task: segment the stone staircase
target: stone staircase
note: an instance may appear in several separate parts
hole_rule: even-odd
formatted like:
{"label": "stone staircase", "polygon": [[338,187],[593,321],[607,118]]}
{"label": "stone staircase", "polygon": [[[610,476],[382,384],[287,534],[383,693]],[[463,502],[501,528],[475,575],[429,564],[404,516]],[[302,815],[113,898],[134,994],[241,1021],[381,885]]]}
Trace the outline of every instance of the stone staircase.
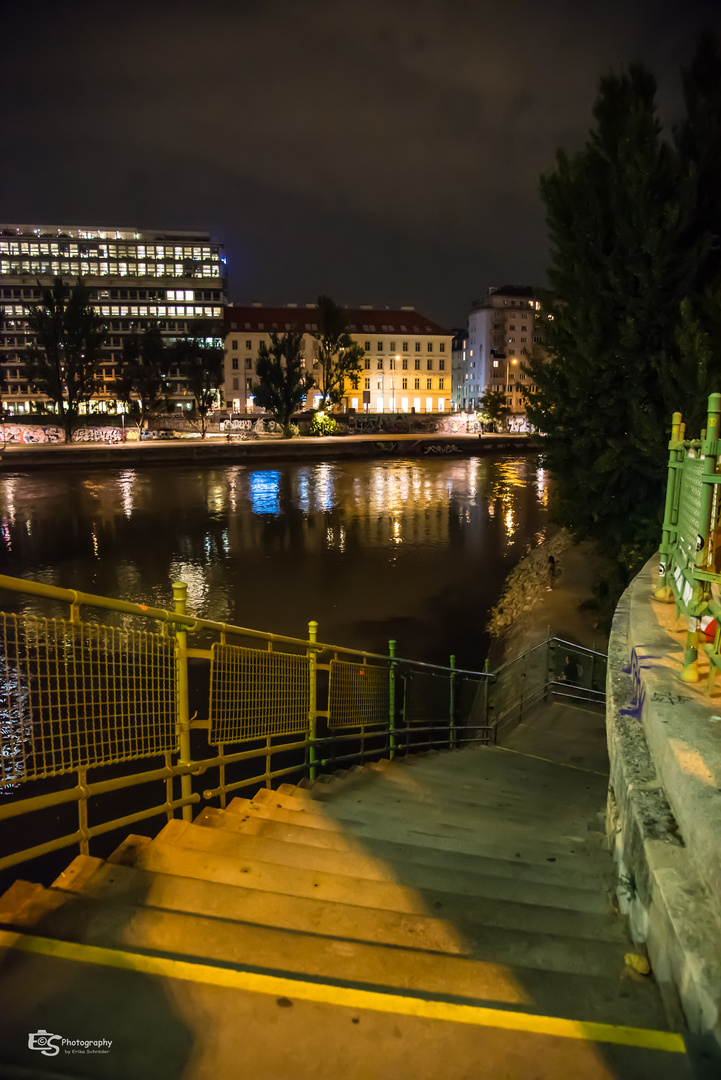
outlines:
{"label": "stone staircase", "polygon": [[[261,790],[252,800],[235,798],[225,810],[205,809],[193,823],[171,820],[154,839],[130,835],[108,860],[79,855],[50,888],[18,880],[0,900],[0,1073],[1,1077],[106,1078],[273,1078],[469,1080],[682,1079],[693,1075],[652,976],[638,975],[623,959],[635,950],[612,904],[612,866],[600,828],[607,780],[597,773],[497,747],[476,747],[373,764],[305,786]],[[28,1048],[28,1034],[41,1031],[73,1039],[112,1039],[107,1054],[61,1051],[51,1060]]]}

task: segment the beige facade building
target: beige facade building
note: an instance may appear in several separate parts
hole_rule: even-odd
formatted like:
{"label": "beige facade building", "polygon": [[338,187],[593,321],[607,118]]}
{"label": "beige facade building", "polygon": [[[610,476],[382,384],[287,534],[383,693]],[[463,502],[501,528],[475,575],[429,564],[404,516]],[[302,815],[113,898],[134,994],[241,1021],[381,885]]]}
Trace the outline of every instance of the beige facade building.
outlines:
{"label": "beige facade building", "polygon": [[[451,359],[453,335],[410,307],[395,309],[362,307],[345,309],[348,333],[364,350],[361,375],[357,388],[346,384],[343,402],[343,409],[371,413],[442,413],[451,411]],[[253,412],[252,384],[256,377],[256,361],[260,342],[269,344],[272,331],[281,335],[291,330],[302,330],[307,369],[312,375],[317,349],[318,318],[316,304],[275,308],[253,305],[249,307],[230,306],[225,311],[226,359],[224,395],[227,407],[236,412]],[[315,397],[312,390],[305,404],[312,408]]]}

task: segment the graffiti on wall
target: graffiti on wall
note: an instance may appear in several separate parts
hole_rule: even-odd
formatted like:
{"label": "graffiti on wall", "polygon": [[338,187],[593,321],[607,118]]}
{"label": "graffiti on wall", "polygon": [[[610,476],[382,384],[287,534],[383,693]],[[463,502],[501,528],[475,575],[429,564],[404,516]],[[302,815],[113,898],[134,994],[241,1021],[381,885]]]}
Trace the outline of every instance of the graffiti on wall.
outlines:
{"label": "graffiti on wall", "polygon": [[[43,444],[64,442],[64,432],[62,428],[56,425],[34,425],[4,424],[3,429],[5,443],[9,445],[24,445]],[[78,429],[73,436],[73,442],[99,442],[107,444],[114,444],[125,441],[126,435],[125,430],[121,428],[96,426]]]}

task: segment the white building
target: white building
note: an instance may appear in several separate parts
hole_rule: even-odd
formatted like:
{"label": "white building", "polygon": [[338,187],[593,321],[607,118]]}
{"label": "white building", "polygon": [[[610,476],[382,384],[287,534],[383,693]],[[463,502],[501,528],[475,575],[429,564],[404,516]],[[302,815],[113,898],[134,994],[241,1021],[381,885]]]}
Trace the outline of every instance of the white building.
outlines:
{"label": "white building", "polygon": [[0,339],[0,363],[4,365],[6,377],[5,407],[12,413],[28,412],[36,395],[31,395],[16,353],[30,343],[25,320],[25,305],[39,301],[41,289],[59,276],[72,286],[82,277],[92,293],[94,306],[107,324],[110,336],[105,351],[102,372],[104,387],[96,405],[102,409],[112,400],[110,386],[119,373],[124,338],[133,331],[141,332],[148,322],[155,321],[168,341],[184,334],[190,321],[199,318],[221,320],[226,297],[225,262],[222,246],[202,232],[173,232],[99,226],[12,225],[0,225],[0,307],[5,311],[4,327]]}
{"label": "white building", "polygon": [[[348,333],[364,350],[361,376],[357,390],[346,384],[343,407],[361,412],[384,413],[442,413],[451,411],[451,350],[453,335],[410,307],[398,309],[362,307],[345,309]],[[303,306],[291,305],[279,308],[254,305],[248,307],[230,306],[225,311],[226,361],[224,393],[226,404],[236,412],[254,411],[251,388],[257,376],[255,366],[260,342],[269,344],[271,331],[281,335],[291,330],[302,330],[307,370],[312,373],[317,342],[313,335],[319,332],[316,303]]]}
{"label": "white building", "polygon": [[467,409],[477,408],[485,390],[502,390],[505,394],[512,426],[521,426],[525,421],[524,391],[532,385],[524,369],[524,362],[534,349],[542,349],[542,335],[540,325],[536,316],[541,307],[532,287],[507,285],[502,287],[490,287],[485,297],[474,302],[469,318],[466,366],[463,380],[467,388],[466,393]]}

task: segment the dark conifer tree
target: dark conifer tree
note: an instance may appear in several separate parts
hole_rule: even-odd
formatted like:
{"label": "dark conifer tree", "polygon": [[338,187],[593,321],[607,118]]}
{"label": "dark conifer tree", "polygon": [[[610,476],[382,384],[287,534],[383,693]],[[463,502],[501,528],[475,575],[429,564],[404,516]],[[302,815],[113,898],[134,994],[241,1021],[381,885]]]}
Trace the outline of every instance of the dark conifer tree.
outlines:
{"label": "dark conifer tree", "polygon": [[269,348],[264,341],[260,344],[256,366],[259,382],[253,384],[252,391],[256,404],[267,411],[281,426],[285,438],[292,436],[291,423],[292,416],[302,405],[314,380],[305,372],[302,348],[303,331],[290,331],[282,336],[275,333],[270,334],[271,343]]}
{"label": "dark conifer tree", "polygon": [[593,112],[595,125],[585,146],[575,155],[558,152],[555,170],[540,179],[551,243],[550,290],[540,315],[550,362],[531,359],[527,365],[536,389],[529,396],[529,417],[548,437],[548,460],[557,483],[555,518],[581,536],[595,539],[628,569],[638,566],[658,546],[665,480],[666,448],[671,412],[702,403],[714,367],[701,338],[700,309],[687,301],[694,294],[703,244],[698,240],[698,193],[678,147],[663,139],[655,108],[655,80],[644,68],[632,65],[624,75],[604,77]]}

